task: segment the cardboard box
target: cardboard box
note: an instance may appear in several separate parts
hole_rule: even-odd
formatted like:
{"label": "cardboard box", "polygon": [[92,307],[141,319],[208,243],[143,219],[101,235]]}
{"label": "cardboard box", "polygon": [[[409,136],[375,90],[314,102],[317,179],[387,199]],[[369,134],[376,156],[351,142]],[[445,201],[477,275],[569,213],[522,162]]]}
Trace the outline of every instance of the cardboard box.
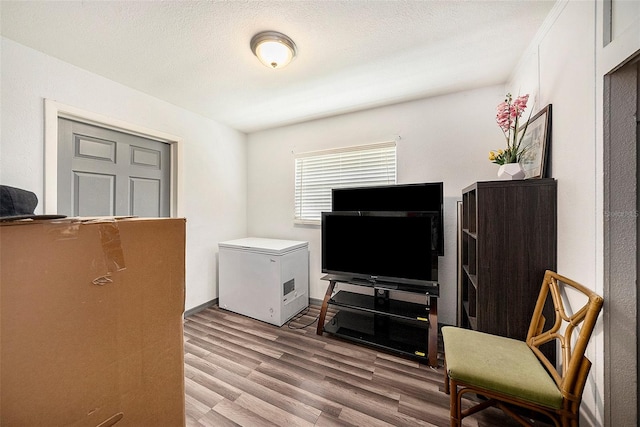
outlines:
{"label": "cardboard box", "polygon": [[24,221],[0,223],[0,426],[185,426],[184,392],[183,318],[185,291],[185,219],[79,219],[48,221]]}

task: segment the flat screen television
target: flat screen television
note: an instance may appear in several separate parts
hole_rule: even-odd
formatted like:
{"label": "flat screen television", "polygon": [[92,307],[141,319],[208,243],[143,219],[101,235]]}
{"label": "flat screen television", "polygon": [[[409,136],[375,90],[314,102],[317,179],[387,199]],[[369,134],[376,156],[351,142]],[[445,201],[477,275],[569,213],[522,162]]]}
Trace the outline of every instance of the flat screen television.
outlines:
{"label": "flat screen television", "polygon": [[322,269],[324,273],[366,280],[375,283],[383,282],[431,286],[437,279],[437,256],[432,248],[431,241],[433,214],[424,212],[363,212],[341,211],[341,212],[322,212]]}
{"label": "flat screen television", "polygon": [[434,231],[431,237],[438,255],[444,256],[443,195],[443,182],[438,182],[428,183],[406,184],[382,186],[342,188],[332,189],[332,211],[391,211],[414,212],[428,212],[432,213]]}

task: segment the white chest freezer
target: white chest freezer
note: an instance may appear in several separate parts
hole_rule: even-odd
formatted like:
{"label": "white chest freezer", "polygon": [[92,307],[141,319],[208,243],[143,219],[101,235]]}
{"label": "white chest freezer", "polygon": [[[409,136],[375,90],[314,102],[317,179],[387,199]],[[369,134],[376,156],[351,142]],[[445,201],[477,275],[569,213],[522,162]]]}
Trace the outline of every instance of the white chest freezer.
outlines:
{"label": "white chest freezer", "polygon": [[219,243],[219,307],[275,325],[281,326],[309,305],[309,265],[308,242],[250,237]]}

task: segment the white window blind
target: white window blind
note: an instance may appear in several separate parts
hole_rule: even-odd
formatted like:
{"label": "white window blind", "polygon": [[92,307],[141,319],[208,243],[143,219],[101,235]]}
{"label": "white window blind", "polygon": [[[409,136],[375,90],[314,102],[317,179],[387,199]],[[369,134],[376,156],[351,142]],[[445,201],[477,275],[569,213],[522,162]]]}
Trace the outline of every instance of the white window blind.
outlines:
{"label": "white window blind", "polygon": [[331,211],[331,188],[357,187],[396,184],[396,142],[387,142],[339,149],[298,154],[295,157],[295,210],[294,221],[301,223],[320,223],[322,211]]}

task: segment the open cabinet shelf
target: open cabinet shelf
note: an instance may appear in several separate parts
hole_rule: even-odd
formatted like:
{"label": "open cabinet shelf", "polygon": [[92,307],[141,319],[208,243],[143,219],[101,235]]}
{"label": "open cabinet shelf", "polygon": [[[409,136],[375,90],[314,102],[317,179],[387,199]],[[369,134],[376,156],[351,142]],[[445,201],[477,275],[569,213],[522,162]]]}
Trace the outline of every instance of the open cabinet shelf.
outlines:
{"label": "open cabinet shelf", "polygon": [[[460,314],[461,326],[488,333],[525,340],[545,270],[556,270],[556,240],[557,182],[553,179],[531,179],[533,180],[477,182],[463,190],[460,227],[460,286],[458,308]],[[555,361],[555,348],[543,348],[550,361]],[[550,305],[544,311],[546,319],[554,319]]]}

